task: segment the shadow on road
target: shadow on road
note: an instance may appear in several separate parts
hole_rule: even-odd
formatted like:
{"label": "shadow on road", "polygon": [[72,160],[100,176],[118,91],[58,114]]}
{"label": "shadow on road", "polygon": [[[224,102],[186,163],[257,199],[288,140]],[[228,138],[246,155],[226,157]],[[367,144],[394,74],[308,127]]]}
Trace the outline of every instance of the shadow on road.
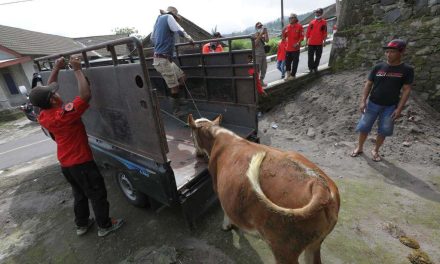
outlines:
{"label": "shadow on road", "polygon": [[403,169],[384,159],[380,162],[375,162],[368,157],[362,156],[367,162],[369,166],[373,168],[380,173],[386,178],[386,181],[394,185],[408,190],[414,193],[423,198],[436,202],[440,202],[440,192],[434,189],[429,185],[420,179]]}

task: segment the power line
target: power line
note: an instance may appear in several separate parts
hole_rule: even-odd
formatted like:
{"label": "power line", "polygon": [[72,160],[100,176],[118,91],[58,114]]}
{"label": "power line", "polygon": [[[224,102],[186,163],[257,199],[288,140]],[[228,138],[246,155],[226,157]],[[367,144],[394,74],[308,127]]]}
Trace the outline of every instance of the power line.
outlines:
{"label": "power line", "polygon": [[7,5],[19,3],[26,2],[35,1],[33,0],[21,0],[17,1],[3,3],[0,3],[0,5]]}

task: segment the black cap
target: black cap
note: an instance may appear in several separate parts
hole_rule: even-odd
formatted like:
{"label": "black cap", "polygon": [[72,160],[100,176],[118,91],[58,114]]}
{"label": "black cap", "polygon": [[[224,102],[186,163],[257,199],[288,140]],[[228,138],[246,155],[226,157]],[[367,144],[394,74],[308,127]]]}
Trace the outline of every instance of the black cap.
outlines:
{"label": "black cap", "polygon": [[213,35],[214,38],[222,38],[222,36],[220,32],[214,32]]}
{"label": "black cap", "polygon": [[50,99],[53,94],[57,91],[59,87],[58,83],[54,82],[46,86],[38,86],[32,89],[29,95],[29,99],[32,104],[43,109],[48,109],[51,107],[50,103]]}
{"label": "black cap", "polygon": [[315,13],[321,13],[322,14],[323,13],[323,9],[321,8],[319,8],[315,10]]}
{"label": "black cap", "polygon": [[403,52],[405,50],[406,46],[406,42],[403,40],[399,39],[395,39],[391,41],[386,45],[388,46],[384,46],[383,49],[395,49],[399,51],[399,52]]}

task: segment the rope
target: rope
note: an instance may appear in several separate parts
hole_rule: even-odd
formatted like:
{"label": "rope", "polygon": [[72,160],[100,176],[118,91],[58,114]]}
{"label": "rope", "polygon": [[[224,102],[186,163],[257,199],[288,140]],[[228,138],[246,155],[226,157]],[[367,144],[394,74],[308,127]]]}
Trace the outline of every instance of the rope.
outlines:
{"label": "rope", "polygon": [[[202,117],[202,116],[196,104],[194,99],[187,86],[185,80],[185,78],[183,78],[183,83],[185,88],[191,99],[198,114],[201,119]],[[175,75],[176,79],[179,80],[178,76],[174,67],[172,67]],[[175,62],[170,62],[173,63]]]}
{"label": "rope", "polygon": [[161,112],[174,119],[178,121],[186,126],[188,126],[188,123],[185,122],[171,114],[162,109],[160,109]]}

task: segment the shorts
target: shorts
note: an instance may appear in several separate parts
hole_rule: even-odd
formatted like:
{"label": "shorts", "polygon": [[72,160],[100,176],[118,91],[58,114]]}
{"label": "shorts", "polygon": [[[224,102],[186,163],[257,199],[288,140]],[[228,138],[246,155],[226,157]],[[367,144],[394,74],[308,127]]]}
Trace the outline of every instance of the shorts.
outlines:
{"label": "shorts", "polygon": [[179,79],[183,77],[184,73],[174,62],[170,62],[168,59],[164,58],[154,58],[153,63],[154,68],[161,74],[166,83],[168,87],[169,88],[173,88],[179,86]]}
{"label": "shorts", "polygon": [[384,106],[378,105],[374,103],[369,100],[365,111],[362,115],[356,128],[357,132],[369,133],[371,130],[373,125],[377,118],[379,118],[378,129],[378,134],[385,136],[390,136],[393,134],[394,122],[393,118],[391,116],[396,109],[396,105],[388,106]]}

